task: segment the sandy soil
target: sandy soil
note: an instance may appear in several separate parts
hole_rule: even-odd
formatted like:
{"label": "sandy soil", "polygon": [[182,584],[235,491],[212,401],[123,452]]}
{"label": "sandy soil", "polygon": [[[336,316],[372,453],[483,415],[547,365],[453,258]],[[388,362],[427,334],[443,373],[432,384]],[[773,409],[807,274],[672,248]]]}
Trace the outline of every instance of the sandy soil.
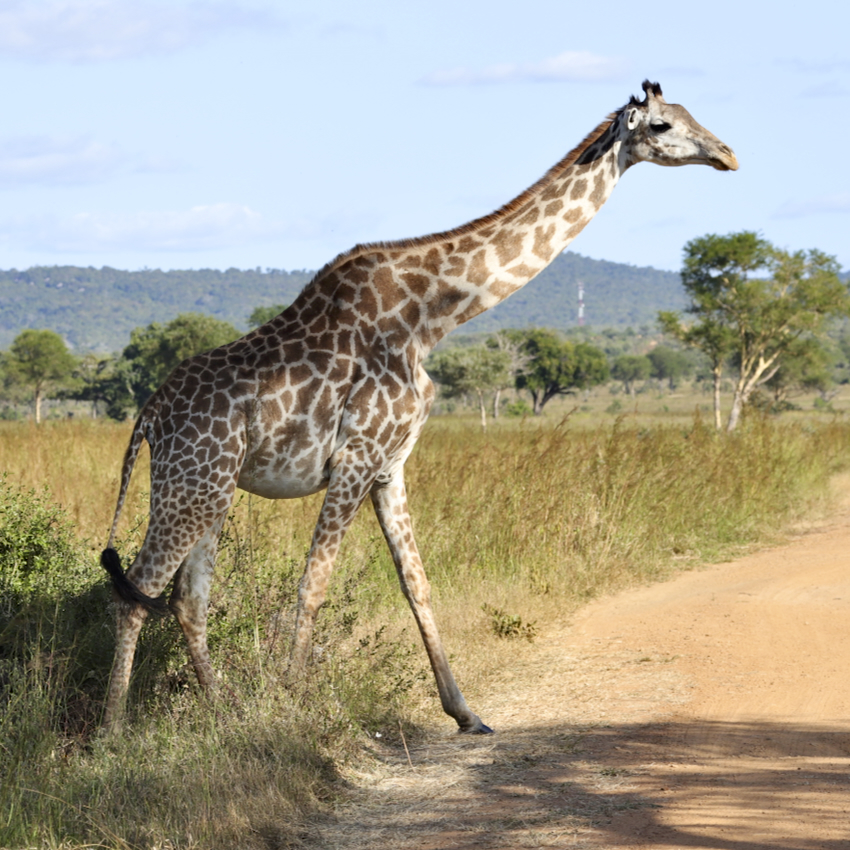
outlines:
{"label": "sandy soil", "polygon": [[499,732],[494,737],[434,736],[409,752],[376,743],[369,768],[350,775],[351,797],[327,822],[315,825],[305,837],[308,847],[431,850],[454,848],[701,848],[705,850],[836,850],[850,847],[850,504],[821,527],[805,529],[786,545],[592,603],[569,624],[544,633],[476,708]]}

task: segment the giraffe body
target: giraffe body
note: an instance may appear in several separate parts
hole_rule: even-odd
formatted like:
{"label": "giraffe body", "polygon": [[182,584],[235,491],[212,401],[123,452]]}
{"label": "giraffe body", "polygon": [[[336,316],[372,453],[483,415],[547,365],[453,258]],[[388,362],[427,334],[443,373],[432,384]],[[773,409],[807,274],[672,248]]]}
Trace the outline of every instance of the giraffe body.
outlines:
{"label": "giraffe body", "polygon": [[[358,246],[325,266],[285,312],[241,339],[181,363],[141,410],[125,457],[117,509],[103,563],[112,576],[118,596],[116,657],[105,711],[105,726],[116,726],[122,713],[138,635],[144,618],[173,577],[170,606],[181,624],[201,686],[213,688],[215,679],[206,644],[206,616],[217,541],[237,488],[269,498],[295,498],[326,490],[300,589],[290,669],[296,673],[307,664],[313,627],[342,538],[365,498],[370,497],[431,661],[443,708],[465,732],[491,731],[467,706],[450,671],[431,610],[429,585],[413,538],[402,469],[427,419],[435,392],[422,364],[432,347],[455,327],[503,300],[530,280],[569,244],[600,208],[625,170],[639,160],[669,165],[704,163],[724,171],[738,168],[733,152],[695,121],[681,106],[665,104],[658,84],[644,83],[645,101],[632,101],[609,117],[537,183],[497,212],[451,231],[413,240]],[[144,439],[151,450],[150,524],[142,548],[124,576],[112,547],[133,464]]]}

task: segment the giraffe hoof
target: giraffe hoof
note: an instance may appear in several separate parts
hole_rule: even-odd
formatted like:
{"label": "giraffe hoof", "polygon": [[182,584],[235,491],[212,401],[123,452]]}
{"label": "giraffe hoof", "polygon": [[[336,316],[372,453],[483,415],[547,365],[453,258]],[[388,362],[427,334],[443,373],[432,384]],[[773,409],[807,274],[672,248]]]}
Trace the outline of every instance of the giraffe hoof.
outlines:
{"label": "giraffe hoof", "polygon": [[464,734],[494,734],[494,730],[485,724],[478,718],[476,718],[476,723],[469,726],[459,728],[459,733]]}

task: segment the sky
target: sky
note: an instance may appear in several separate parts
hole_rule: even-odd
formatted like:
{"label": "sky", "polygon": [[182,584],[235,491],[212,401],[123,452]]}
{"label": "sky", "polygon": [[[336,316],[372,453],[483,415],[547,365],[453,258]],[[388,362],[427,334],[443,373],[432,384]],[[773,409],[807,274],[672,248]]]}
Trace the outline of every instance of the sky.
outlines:
{"label": "sky", "polygon": [[786,250],[818,248],[850,267],[850,187],[844,147],[850,137],[850,6],[830,0],[747,2],[574,3],[563,0],[390,0],[313,0],[309,3],[213,0],[0,0],[0,269],[63,264],[127,269],[230,268],[316,269],[356,243],[418,236],[454,227],[489,212],[519,194],[640,88],[645,77],[660,82],[667,101],[679,103],[738,154],[740,171],[726,174],[705,167],[661,168],[644,162],[628,171],[600,213],[569,248],[589,257],[677,271],[686,241],[705,234],[753,230]]}

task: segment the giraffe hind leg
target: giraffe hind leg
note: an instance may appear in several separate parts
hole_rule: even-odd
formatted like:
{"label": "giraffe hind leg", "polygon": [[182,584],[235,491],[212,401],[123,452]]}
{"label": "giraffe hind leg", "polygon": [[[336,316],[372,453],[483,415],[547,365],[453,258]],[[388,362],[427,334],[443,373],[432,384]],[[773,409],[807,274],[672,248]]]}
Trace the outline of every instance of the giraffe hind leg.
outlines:
{"label": "giraffe hind leg", "polygon": [[[226,511],[213,520],[188,522],[178,529],[167,527],[154,513],[140,552],[124,577],[126,583],[147,599],[158,597],[185,560],[189,559],[199,543],[211,537],[213,549]],[[116,590],[116,648],[104,714],[104,730],[109,731],[119,728],[124,711],[138,637],[148,610],[135,598],[125,601]],[[201,641],[197,639],[198,624],[191,626],[196,638],[190,648],[197,671],[201,666],[202,672],[198,674],[203,686],[212,682],[211,668],[199,647],[206,648],[205,615]],[[192,599],[195,594],[191,591],[192,581],[197,578],[198,569],[194,565],[196,560],[191,558],[187,578],[182,580],[184,589],[189,586],[188,598]],[[178,592],[177,615],[182,627],[197,608],[198,603],[190,603],[186,615],[183,611]],[[105,566],[112,576],[117,559],[108,553]],[[199,549],[199,554],[206,551],[209,543],[204,541]]]}
{"label": "giraffe hind leg", "polygon": [[119,598],[131,605],[139,604],[150,613],[165,614],[169,611],[168,606],[162,597],[154,598],[146,595],[132,582],[128,579],[121,565],[120,555],[115,549],[107,548],[101,553],[101,565],[110,576],[113,587]]}
{"label": "giraffe hind leg", "polygon": [[194,546],[176,573],[169,605],[178,620],[187,643],[188,651],[200,685],[206,691],[216,690],[216,680],[209,653],[207,641],[207,622],[210,590],[214,569],[218,540],[226,513]]}

